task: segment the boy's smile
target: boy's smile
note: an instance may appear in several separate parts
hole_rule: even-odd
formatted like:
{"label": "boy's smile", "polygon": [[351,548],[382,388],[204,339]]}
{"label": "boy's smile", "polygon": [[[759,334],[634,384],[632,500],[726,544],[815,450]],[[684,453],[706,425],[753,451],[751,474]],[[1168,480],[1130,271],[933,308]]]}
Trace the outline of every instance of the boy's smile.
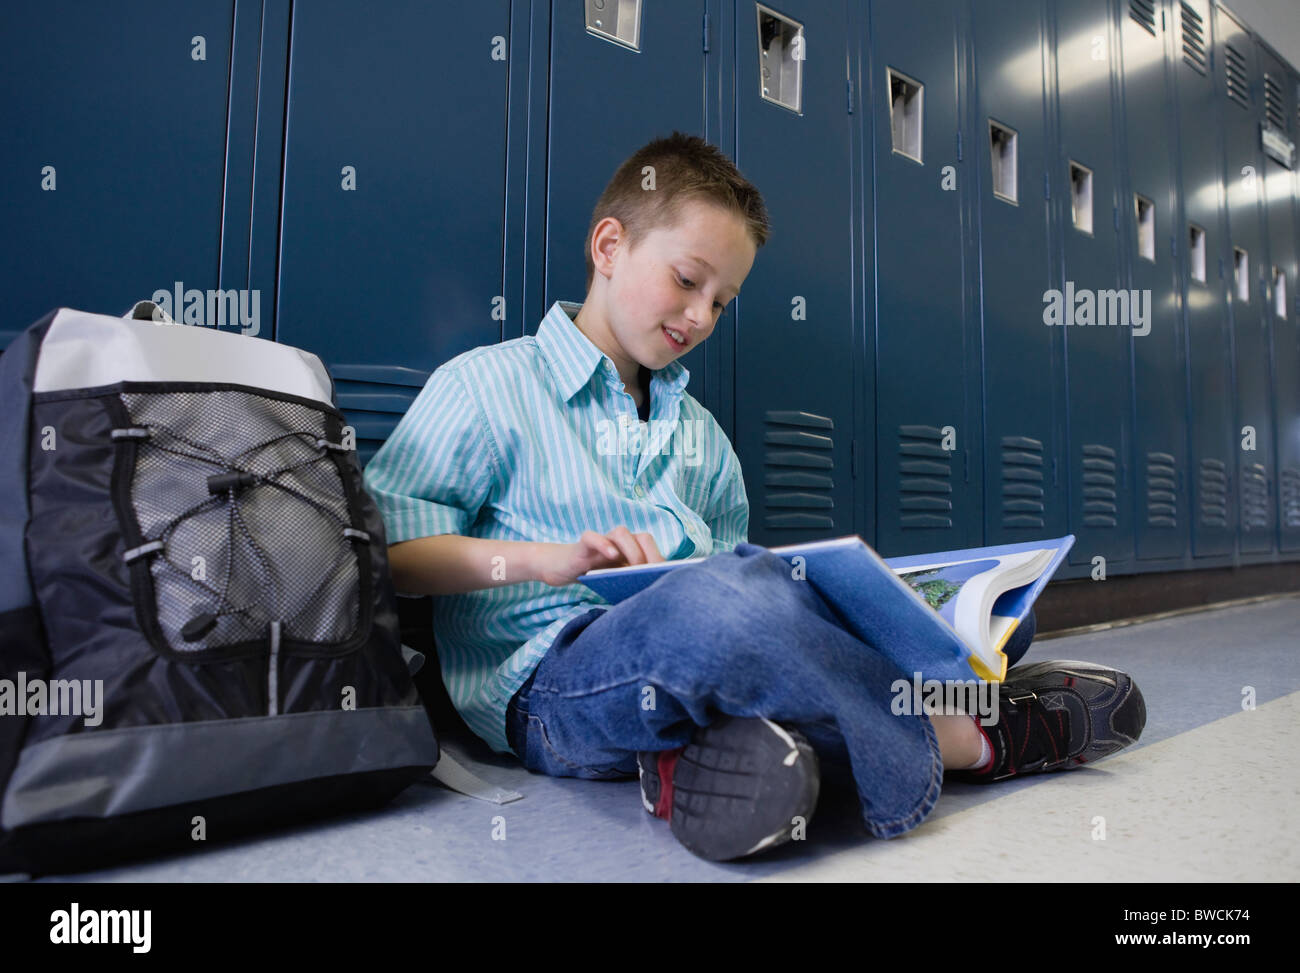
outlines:
{"label": "boy's smile", "polygon": [[592,256],[596,271],[590,291],[575,321],[580,330],[613,361],[630,394],[639,387],[640,367],[658,371],[709,337],[726,303],[735,297],[751,268],[757,251],[741,217],[712,203],[693,200],[684,204],[676,225],[655,228],[630,249],[621,223],[610,216],[597,225],[592,237]]}

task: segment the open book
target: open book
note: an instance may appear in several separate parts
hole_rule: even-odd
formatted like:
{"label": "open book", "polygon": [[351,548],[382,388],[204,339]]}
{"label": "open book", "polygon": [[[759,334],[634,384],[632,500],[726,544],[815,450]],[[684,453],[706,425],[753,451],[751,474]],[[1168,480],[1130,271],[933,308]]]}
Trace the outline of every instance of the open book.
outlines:
{"label": "open book", "polygon": [[[884,559],[856,534],[838,538],[768,549],[791,563],[792,576],[810,582],[846,629],[891,660],[908,675],[918,672],[926,679],[1001,681],[1008,663],[1002,648],[1071,548],[1075,536],[990,547]],[[577,579],[612,604],[638,593],[669,571],[705,559],[695,558],[596,570]]]}

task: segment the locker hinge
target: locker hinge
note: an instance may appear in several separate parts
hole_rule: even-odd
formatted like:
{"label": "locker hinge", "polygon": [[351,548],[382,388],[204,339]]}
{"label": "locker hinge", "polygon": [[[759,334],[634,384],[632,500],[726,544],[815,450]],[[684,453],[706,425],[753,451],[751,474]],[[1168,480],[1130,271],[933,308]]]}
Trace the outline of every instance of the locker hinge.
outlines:
{"label": "locker hinge", "polygon": [[964,450],[963,460],[964,472],[964,483],[970,483],[970,463],[969,459],[970,453],[969,447]]}
{"label": "locker hinge", "polygon": [[1167,30],[1166,15],[1163,9],[1161,12],[1161,23],[1162,31]]}
{"label": "locker hinge", "polygon": [[1044,174],[1044,187],[1045,199],[1050,200],[1050,178],[1049,173],[1045,171]]}
{"label": "locker hinge", "polygon": [[847,106],[848,114],[853,114],[854,110],[854,95],[852,79],[846,79],[847,97]]}
{"label": "locker hinge", "polygon": [[1118,219],[1118,209],[1117,205],[1113,205],[1113,221],[1114,229],[1118,232],[1119,228]]}
{"label": "locker hinge", "polygon": [[1052,477],[1053,487],[1057,486],[1059,482],[1058,477],[1058,460],[1054,457],[1052,460]]}
{"label": "locker hinge", "polygon": [[708,13],[706,12],[703,17],[703,28],[702,32],[703,36],[703,52],[707,54],[710,50],[710,26]]}
{"label": "locker hinge", "polygon": [[850,441],[850,445],[851,455],[850,460],[851,478],[855,480],[859,477],[858,462],[858,453],[856,447],[856,439]]}
{"label": "locker hinge", "polygon": [[1218,260],[1218,274],[1221,281],[1224,277],[1224,261],[1221,256]]}
{"label": "locker hinge", "polygon": [[1176,260],[1178,258],[1178,254],[1176,238],[1173,234],[1170,238],[1170,251],[1172,258]]}
{"label": "locker hinge", "polygon": [[956,149],[958,163],[962,161],[962,135],[960,129],[957,132]]}

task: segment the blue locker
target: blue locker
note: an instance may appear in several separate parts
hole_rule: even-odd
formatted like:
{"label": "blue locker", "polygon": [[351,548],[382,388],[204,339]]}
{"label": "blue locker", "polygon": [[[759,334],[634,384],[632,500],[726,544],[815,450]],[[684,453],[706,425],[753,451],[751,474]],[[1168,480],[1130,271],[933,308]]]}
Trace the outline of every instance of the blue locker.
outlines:
{"label": "blue locker", "polygon": [[965,204],[976,177],[967,160],[975,142],[963,152],[960,108],[965,89],[959,82],[958,9],[940,0],[909,4],[875,0],[870,7],[870,83],[875,136],[874,185],[875,201],[877,548],[887,556],[974,546],[981,541],[982,492],[978,339],[969,314]]}
{"label": "blue locker", "polygon": [[116,315],[160,290],[208,291],[218,289],[234,3],[208,3],[195,11],[157,0],[108,5],[59,3],[14,2],[0,6],[0,37],[5,38],[5,56],[0,61],[0,90],[4,91],[5,120],[0,138],[0,204],[5,223],[0,258],[6,295],[0,347],[40,316],[61,304]]}
{"label": "blue locker", "polygon": [[[854,349],[855,326],[853,222],[855,218],[850,109],[845,70],[857,42],[848,27],[846,3],[803,0],[781,4],[779,15],[751,0],[738,0],[736,7],[736,162],[764,195],[773,231],[767,245],[760,250],[738,305],[735,354],[736,449],[746,475],[752,541],[770,546],[854,533],[854,394],[871,395],[871,376]],[[790,56],[802,43],[803,61]]]}
{"label": "blue locker", "polygon": [[[1168,46],[1172,38],[1163,0],[1128,0],[1120,18],[1122,81],[1122,132],[1127,164],[1122,171],[1120,197],[1130,325],[1118,325],[1120,335],[1130,337],[1133,360],[1134,424],[1133,456],[1136,545],[1139,560],[1183,558],[1189,550],[1191,513],[1188,497],[1187,408],[1184,331],[1177,305],[1178,257],[1183,248],[1175,229],[1175,126]],[[1146,310],[1135,314],[1134,303]]]}
{"label": "blue locker", "polygon": [[1236,438],[1233,426],[1234,402],[1231,335],[1226,282],[1220,270],[1231,257],[1225,215],[1219,188],[1222,170],[1220,134],[1222,110],[1211,63],[1213,25],[1208,0],[1182,0],[1177,13],[1178,34],[1173,62],[1179,129],[1180,172],[1178,216],[1174,231],[1179,234],[1179,261],[1182,273],[1181,298],[1187,337],[1189,465],[1193,557],[1220,557],[1234,554],[1238,515],[1229,480],[1235,475]]}
{"label": "blue locker", "polygon": [[[1292,172],[1293,214],[1295,228],[1293,240],[1300,263],[1300,72],[1293,67],[1289,70],[1290,88],[1295,98],[1296,110],[1292,117],[1292,141],[1297,143],[1297,163]],[[1300,511],[1300,486],[1295,477],[1288,476],[1280,481],[1283,526],[1282,537],[1283,550],[1294,550],[1291,531],[1296,516]],[[1283,423],[1279,425],[1280,435],[1287,437],[1288,444],[1300,436],[1300,402],[1294,402]],[[1293,331],[1294,343],[1294,354],[1300,359],[1300,279],[1295,283],[1296,291],[1292,304],[1296,325]],[[1300,373],[1300,360],[1295,365],[1295,373]],[[1279,450],[1281,456],[1290,455],[1284,451]],[[1285,356],[1279,353],[1279,360],[1285,360]]]}
{"label": "blue locker", "polygon": [[502,335],[506,90],[512,64],[526,62],[528,52],[511,53],[509,0],[445,7],[414,1],[372,6],[333,0],[293,6],[290,40],[276,338],[320,354],[335,377],[340,406],[356,430],[358,451],[363,463],[383,443],[435,367],[471,347],[498,342]]}
{"label": "blue locker", "polygon": [[1294,177],[1296,146],[1296,92],[1286,63],[1262,42],[1257,47],[1263,82],[1261,124],[1261,139],[1268,139],[1263,160],[1265,222],[1269,257],[1265,268],[1267,291],[1264,311],[1272,332],[1272,373],[1275,396],[1276,434],[1276,477],[1270,503],[1277,507],[1280,549],[1300,550],[1300,353],[1296,311],[1297,271]]}
{"label": "blue locker", "polygon": [[1273,551],[1276,527],[1273,512],[1273,405],[1269,377],[1269,322],[1265,314],[1264,267],[1267,263],[1266,240],[1261,214],[1263,159],[1260,149],[1259,107],[1262,91],[1254,42],[1247,29],[1224,8],[1216,5],[1215,62],[1223,107],[1225,160],[1224,183],[1226,193],[1230,245],[1226,250],[1224,273],[1229,285],[1233,330],[1236,402],[1234,431],[1240,525],[1239,548],[1242,555],[1265,554]]}
{"label": "blue locker", "polygon": [[[1048,148],[1044,88],[1044,5],[1038,0],[1017,0],[997,5],[973,4],[972,35],[976,106],[970,147],[978,174],[980,295],[983,334],[985,495],[984,544],[1000,544],[1064,534],[1067,530],[1067,507],[1061,460],[1064,399],[1062,329],[1043,326],[1043,295],[1052,283],[1048,199]],[[1059,178],[1052,192],[1062,192]]]}
{"label": "blue locker", "polygon": [[[1129,401],[1132,382],[1130,329],[1097,324],[1097,292],[1122,288],[1120,272],[1118,151],[1111,95],[1117,37],[1109,0],[1059,0],[1053,4],[1058,108],[1056,172],[1063,190],[1056,200],[1061,230],[1062,305],[1073,324],[1065,324],[1069,482],[1070,486],[1069,530],[1076,536],[1069,563],[1086,565],[1102,555],[1109,569],[1133,560],[1134,540],[1129,452],[1132,442]],[[1092,295],[1092,312],[1089,316],[1086,293]]]}

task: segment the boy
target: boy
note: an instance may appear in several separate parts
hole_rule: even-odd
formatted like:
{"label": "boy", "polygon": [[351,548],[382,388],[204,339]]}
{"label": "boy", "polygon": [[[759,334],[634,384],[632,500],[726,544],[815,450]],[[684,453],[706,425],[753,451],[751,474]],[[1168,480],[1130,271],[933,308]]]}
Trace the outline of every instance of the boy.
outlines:
{"label": "boy", "polygon": [[[739,461],[718,424],[684,388],[690,375],[677,359],[709,337],[725,304],[736,297],[769,230],[762,198],[724,155],[701,139],[677,133],[646,145],[621,166],[595,206],[587,241],[587,296],[583,305],[553,304],[536,334],[465,352],[438,368],[364,475],[388,527],[391,571],[398,591],[435,594],[434,629],[448,693],[470,728],[498,752],[514,752],[534,772],[589,778],[641,777],[642,801],[692,852],[709,860],[728,860],[778,845],[800,833],[813,813],[819,788],[818,753],[850,763],[869,831],[890,838],[917,826],[935,805],[945,768],[977,781],[1076,765],[1133,743],[1146,720],[1141,693],[1125,673],[1082,663],[1042,663],[1020,669],[1000,689],[1000,720],[986,730],[966,715],[893,715],[890,686],[905,675],[838,625],[822,599],[777,556],[747,542],[748,504]],[[575,580],[589,569],[716,554],[670,573],[639,594],[611,608]],[[1010,654],[1019,657],[1033,634],[1031,617]]]}

